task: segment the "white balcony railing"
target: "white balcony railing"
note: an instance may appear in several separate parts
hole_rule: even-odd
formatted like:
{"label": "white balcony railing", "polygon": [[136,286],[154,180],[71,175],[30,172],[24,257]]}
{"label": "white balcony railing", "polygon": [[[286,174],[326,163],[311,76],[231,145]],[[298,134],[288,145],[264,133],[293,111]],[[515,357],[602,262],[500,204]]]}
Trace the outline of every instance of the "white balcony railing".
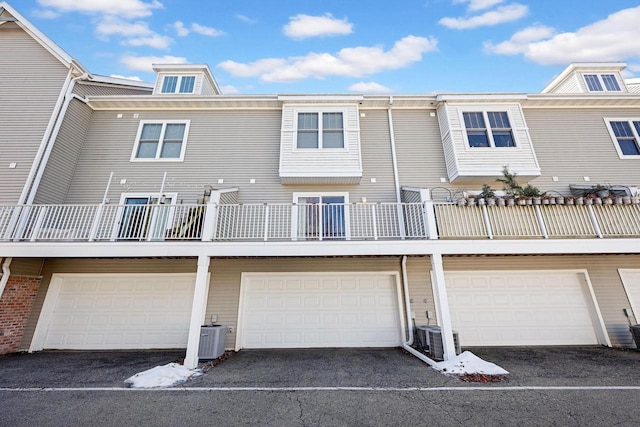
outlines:
{"label": "white balcony railing", "polygon": [[211,241],[313,241],[431,239],[609,238],[614,237],[640,237],[640,205],[565,206],[551,205],[527,206],[459,206],[454,203],[419,203],[288,204],[133,205],[36,205],[0,206],[0,240],[16,242],[35,241],[168,241],[176,240]]}

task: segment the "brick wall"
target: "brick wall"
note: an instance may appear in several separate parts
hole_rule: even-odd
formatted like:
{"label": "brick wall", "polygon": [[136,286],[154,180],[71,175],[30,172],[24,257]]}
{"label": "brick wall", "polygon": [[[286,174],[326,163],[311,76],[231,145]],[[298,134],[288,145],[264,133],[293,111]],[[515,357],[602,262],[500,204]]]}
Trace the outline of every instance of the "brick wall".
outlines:
{"label": "brick wall", "polygon": [[23,335],[25,326],[31,311],[40,283],[40,277],[32,277],[10,276],[0,300],[0,354],[16,352],[19,348]]}

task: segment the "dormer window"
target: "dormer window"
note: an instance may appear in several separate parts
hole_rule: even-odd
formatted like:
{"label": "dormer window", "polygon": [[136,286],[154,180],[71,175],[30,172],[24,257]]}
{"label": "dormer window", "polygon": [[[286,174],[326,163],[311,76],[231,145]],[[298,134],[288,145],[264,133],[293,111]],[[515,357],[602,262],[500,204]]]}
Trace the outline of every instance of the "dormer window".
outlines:
{"label": "dormer window", "polygon": [[182,76],[164,76],[161,91],[161,93],[167,93],[172,94],[176,93],[183,94],[190,94],[194,92],[196,76],[192,75],[184,75]]}
{"label": "dormer window", "polygon": [[[484,112],[463,112],[463,115],[469,147],[516,147],[512,132],[511,126],[507,112]],[[488,121],[489,127],[485,126]]]}
{"label": "dormer window", "polygon": [[584,79],[590,92],[616,91],[617,92],[621,91],[620,86],[614,74],[584,74]]}
{"label": "dormer window", "polygon": [[313,149],[344,148],[343,112],[325,112],[321,113],[315,112],[306,112],[297,114],[297,149]]}

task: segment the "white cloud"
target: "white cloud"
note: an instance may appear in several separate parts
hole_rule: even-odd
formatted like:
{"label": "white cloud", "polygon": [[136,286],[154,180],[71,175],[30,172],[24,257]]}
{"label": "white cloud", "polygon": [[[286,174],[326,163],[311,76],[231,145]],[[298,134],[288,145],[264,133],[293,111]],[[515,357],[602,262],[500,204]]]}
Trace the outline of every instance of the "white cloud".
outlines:
{"label": "white cloud", "polygon": [[181,57],[169,56],[169,55],[160,57],[156,56],[144,56],[140,57],[128,55],[122,57],[119,61],[133,71],[153,72],[152,64],[180,64],[187,63],[187,58]]}
{"label": "white cloud", "polygon": [[142,79],[140,77],[136,76],[124,76],[115,74],[111,74],[110,77],[122,79],[137,81],[142,81]]}
{"label": "white cloud", "polygon": [[60,14],[52,10],[46,9],[37,9],[32,11],[32,15],[37,18],[44,19],[54,19],[59,18]]}
{"label": "white cloud", "polygon": [[503,6],[500,6],[495,9],[482,14],[468,17],[453,18],[449,17],[442,18],[438,23],[452,29],[462,30],[475,28],[483,26],[492,26],[503,23],[517,20],[527,15],[529,11],[528,6],[515,3]]}
{"label": "white cloud", "polygon": [[176,21],[172,26],[175,30],[178,36],[181,37],[186,37],[189,33],[190,31],[185,27],[183,22],[179,21]]}
{"label": "white cloud", "polygon": [[137,0],[38,0],[39,4],[45,7],[56,9],[62,12],[78,12],[94,14],[116,15],[125,18],[137,18],[150,16],[153,9],[163,8],[162,4],[156,0],[148,2]]}
{"label": "white cloud", "polygon": [[312,37],[334,36],[339,35],[346,35],[352,33],[353,24],[349,23],[346,18],[341,20],[333,17],[330,13],[320,16],[313,16],[301,14],[291,17],[289,23],[283,27],[283,31],[286,36],[295,39],[302,39]]}
{"label": "white cloud", "polygon": [[456,4],[464,3],[468,3],[467,9],[470,11],[475,11],[487,9],[504,2],[504,0],[454,0],[453,3]]}
{"label": "white cloud", "polygon": [[554,29],[550,27],[542,25],[535,25],[526,28],[513,34],[509,40],[494,45],[490,42],[485,42],[484,47],[487,52],[508,55],[513,55],[525,52],[528,44],[552,37],[555,33]]}
{"label": "white cloud", "polygon": [[220,36],[224,34],[224,32],[214,28],[201,25],[196,23],[192,23],[191,28],[192,31],[197,33],[201,35],[212,37],[216,37]]}
{"label": "white cloud", "polygon": [[221,93],[227,95],[232,94],[236,94],[240,93],[240,91],[237,87],[230,85],[224,85],[226,86],[221,86],[220,89]]}
{"label": "white cloud", "polygon": [[248,24],[253,24],[257,22],[257,19],[254,19],[241,14],[236,14],[236,18],[241,21]]}
{"label": "white cloud", "polygon": [[402,68],[422,59],[423,54],[437,50],[437,40],[433,38],[428,38],[413,36],[408,36],[396,42],[392,48],[386,51],[381,47],[366,47],[344,48],[335,55],[327,53],[318,53],[312,52],[302,57],[276,58],[268,58],[249,63],[240,63],[230,60],[221,63],[217,66],[237,77],[259,77],[262,81],[275,82],[289,82],[309,78],[321,79],[328,76],[341,76],[358,77],[383,71]]}
{"label": "white cloud", "polygon": [[159,35],[149,28],[148,23],[141,21],[132,22],[128,21],[124,21],[116,17],[110,16],[105,16],[97,25],[95,30],[99,37],[105,38],[109,36],[116,35],[125,38],[122,44],[132,46],[147,46],[158,49],[167,49],[173,40],[169,37]]}
{"label": "white cloud", "polygon": [[375,82],[359,82],[349,86],[347,90],[360,93],[388,93],[392,91],[392,89]]}
{"label": "white cloud", "polygon": [[[503,54],[521,54],[530,61],[543,65],[565,65],[570,62],[607,61],[618,61],[627,58],[640,58],[640,24],[640,6],[634,8],[624,9],[610,15],[606,18],[583,27],[574,32],[554,33],[547,27],[548,34],[540,38],[527,39],[525,31],[531,30],[531,28],[516,33],[508,40],[499,44],[485,43],[485,50],[492,53]],[[535,30],[530,32],[535,35]]]}

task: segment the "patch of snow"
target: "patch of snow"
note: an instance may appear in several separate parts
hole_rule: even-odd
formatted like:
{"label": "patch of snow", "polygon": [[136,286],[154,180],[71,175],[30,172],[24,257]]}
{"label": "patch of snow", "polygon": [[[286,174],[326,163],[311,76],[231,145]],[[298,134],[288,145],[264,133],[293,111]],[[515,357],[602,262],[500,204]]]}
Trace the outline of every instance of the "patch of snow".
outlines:
{"label": "patch of snow", "polygon": [[157,366],[148,370],[138,373],[125,380],[125,383],[130,385],[133,388],[145,388],[168,387],[181,384],[194,377],[202,375],[202,371],[197,369],[195,370],[190,370],[183,366],[177,363],[171,363],[161,366]]}
{"label": "patch of snow", "polygon": [[492,362],[485,361],[469,351],[464,351],[464,352],[452,359],[434,364],[431,368],[449,374],[473,374],[496,375],[507,375],[510,373]]}

